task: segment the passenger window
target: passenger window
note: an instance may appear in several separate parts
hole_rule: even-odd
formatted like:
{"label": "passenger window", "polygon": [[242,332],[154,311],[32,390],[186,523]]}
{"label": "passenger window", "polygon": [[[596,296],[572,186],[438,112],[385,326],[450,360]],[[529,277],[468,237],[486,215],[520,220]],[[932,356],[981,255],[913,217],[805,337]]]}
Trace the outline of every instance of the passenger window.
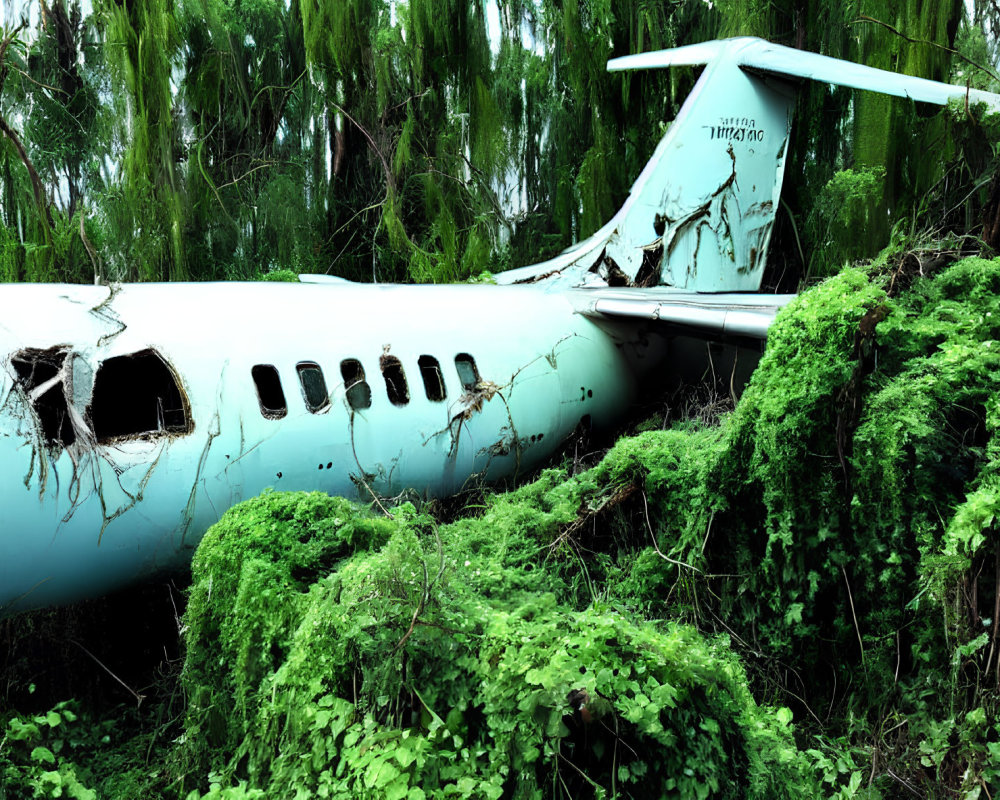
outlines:
{"label": "passenger window", "polygon": [[459,378],[464,390],[468,392],[473,391],[480,380],[480,377],[475,362],[472,356],[466,353],[460,353],[455,358],[455,363]]}
{"label": "passenger window", "polygon": [[346,359],[341,362],[340,368],[345,387],[345,392],[347,400],[352,409],[359,410],[370,408],[372,400],[370,387],[365,378],[365,372],[360,362],[355,359]]}
{"label": "passenger window", "polygon": [[263,416],[270,419],[281,419],[287,414],[287,407],[279,375],[276,368],[272,365],[255,365],[252,369],[252,376],[256,386],[260,406]]}
{"label": "passenger window", "polygon": [[447,395],[438,359],[428,355],[424,355],[417,359],[427,398],[432,401],[443,401]]}
{"label": "passenger window", "polygon": [[309,411],[313,413],[318,413],[329,406],[329,398],[323,374],[319,365],[313,362],[301,362],[296,366],[304,398]]}
{"label": "passenger window", "polygon": [[389,355],[383,355],[380,359],[380,367],[385,381],[388,398],[394,405],[401,406],[406,405],[409,400],[408,388],[402,365],[397,357]]}
{"label": "passenger window", "polygon": [[158,353],[152,350],[144,350],[136,353],[110,358],[100,364],[96,373],[89,411],[96,438],[100,442],[123,437],[135,437],[161,433],[188,433],[191,428],[185,401],[182,395],[174,373]]}

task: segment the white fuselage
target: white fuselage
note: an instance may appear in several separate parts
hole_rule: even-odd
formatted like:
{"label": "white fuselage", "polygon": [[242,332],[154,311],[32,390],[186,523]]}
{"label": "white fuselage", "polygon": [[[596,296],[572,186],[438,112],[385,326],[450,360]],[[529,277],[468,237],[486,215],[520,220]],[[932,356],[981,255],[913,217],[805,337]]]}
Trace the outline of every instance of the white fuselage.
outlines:
{"label": "white fuselage", "polygon": [[604,427],[622,414],[634,396],[637,375],[663,356],[635,327],[628,341],[576,312],[564,296],[532,287],[237,284],[147,284],[120,286],[4,285],[0,326],[0,473],[4,484],[0,514],[0,613],[64,602],[98,594],[186,563],[204,532],[229,507],[266,489],[318,490],[368,501],[409,491],[420,497],[452,495],[473,480],[501,480],[538,466],[582,423]]}

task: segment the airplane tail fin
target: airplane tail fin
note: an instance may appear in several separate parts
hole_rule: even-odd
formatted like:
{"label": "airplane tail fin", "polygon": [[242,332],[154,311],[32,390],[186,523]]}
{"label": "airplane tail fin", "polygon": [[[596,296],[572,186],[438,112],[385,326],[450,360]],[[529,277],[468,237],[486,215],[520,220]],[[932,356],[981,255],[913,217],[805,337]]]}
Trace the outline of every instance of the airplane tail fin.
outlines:
{"label": "airplane tail fin", "polygon": [[1000,110],[1000,96],[880,70],[774,44],[746,36],[613,59],[607,64],[610,71],[706,64],[706,68],[632,188],[622,208],[600,231],[570,250],[545,263],[498,275],[500,283],[530,282],[545,278],[558,285],[587,285],[595,271],[605,281],[668,285],[696,292],[738,292],[759,290],[783,178],[795,95],[788,78],[807,78],[941,104],[962,96]]}

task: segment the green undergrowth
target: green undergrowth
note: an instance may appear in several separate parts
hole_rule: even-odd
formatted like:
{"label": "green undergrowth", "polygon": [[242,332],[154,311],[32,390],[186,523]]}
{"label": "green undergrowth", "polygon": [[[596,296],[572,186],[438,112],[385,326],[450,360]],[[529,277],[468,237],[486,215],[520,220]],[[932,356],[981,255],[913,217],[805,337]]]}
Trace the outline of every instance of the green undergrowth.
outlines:
{"label": "green undergrowth", "polygon": [[189,650],[183,679],[190,699],[182,758],[189,797],[303,797],[560,797],[565,796],[788,797],[814,779],[792,741],[789,711],[761,708],[752,700],[742,666],[724,641],[704,637],[688,624],[646,622],[591,596],[566,533],[598,486],[592,474],[578,481],[552,470],[532,485],[492,500],[481,515],[441,527],[404,505],[386,519],[320,494],[266,494],[228,513],[199,548],[187,615]]}
{"label": "green undergrowth", "polygon": [[72,702],[61,702],[45,713],[28,716],[15,715],[6,720],[0,732],[0,799],[66,797],[78,800],[97,800],[97,794],[91,786],[94,777],[86,765],[85,754],[101,736],[100,726],[91,726],[88,720],[81,720]]}

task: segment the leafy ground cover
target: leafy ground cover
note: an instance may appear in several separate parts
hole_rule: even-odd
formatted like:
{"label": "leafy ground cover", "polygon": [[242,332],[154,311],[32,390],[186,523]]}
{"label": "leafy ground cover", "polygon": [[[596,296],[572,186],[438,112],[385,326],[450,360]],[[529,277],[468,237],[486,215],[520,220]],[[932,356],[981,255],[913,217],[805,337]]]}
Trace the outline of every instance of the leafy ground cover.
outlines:
{"label": "leafy ground cover", "polygon": [[67,702],[36,714],[5,712],[0,717],[0,797],[167,797],[171,798],[402,797],[996,797],[1000,789],[997,509],[1000,502],[1000,399],[1000,261],[913,252],[884,255],[866,268],[849,268],[801,295],[778,319],[760,366],[734,411],[712,425],[691,421],[621,439],[597,466],[576,475],[552,468],[515,492],[490,495],[443,524],[427,509],[402,504],[387,515],[324,495],[267,493],[230,511],[206,536],[195,560],[184,625],[185,660],[166,691],[117,718]]}

